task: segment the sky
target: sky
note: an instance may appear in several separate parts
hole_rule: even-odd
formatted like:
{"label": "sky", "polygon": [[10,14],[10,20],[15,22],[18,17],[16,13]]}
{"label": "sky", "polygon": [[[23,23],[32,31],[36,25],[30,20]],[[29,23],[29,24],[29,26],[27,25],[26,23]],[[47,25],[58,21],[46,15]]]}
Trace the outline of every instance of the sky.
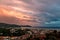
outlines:
{"label": "sky", "polygon": [[7,23],[12,24],[25,25],[37,26],[41,26],[54,27],[59,27],[60,25],[60,0],[0,0],[0,23]]}

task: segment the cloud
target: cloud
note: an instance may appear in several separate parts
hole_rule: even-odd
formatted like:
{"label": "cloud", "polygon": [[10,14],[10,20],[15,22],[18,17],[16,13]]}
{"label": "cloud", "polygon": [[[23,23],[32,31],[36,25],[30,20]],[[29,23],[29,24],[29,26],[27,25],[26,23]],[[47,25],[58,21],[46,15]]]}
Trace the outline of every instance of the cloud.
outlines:
{"label": "cloud", "polygon": [[38,22],[35,20],[36,18],[30,15],[25,14],[22,12],[18,12],[14,10],[10,10],[9,8],[1,7],[0,8],[0,22],[8,23],[12,24],[25,25],[34,25],[32,26],[37,25],[38,25]]}
{"label": "cloud", "polygon": [[45,26],[52,27],[60,27],[60,21],[49,21],[51,22],[47,22],[46,21]]}
{"label": "cloud", "polygon": [[53,26],[51,27],[58,26],[59,28],[60,24],[60,21],[59,23],[60,19],[60,15],[59,17],[60,13],[60,9],[59,0],[56,1],[52,0],[55,1],[51,3],[51,2],[48,4],[46,6],[42,14],[43,16],[46,20],[45,21],[45,25],[43,26],[51,26],[49,27]]}
{"label": "cloud", "polygon": [[[6,16],[9,15],[10,16],[16,17],[17,19],[21,21],[21,24],[27,23],[26,24],[30,24],[31,25],[33,24],[34,26],[49,26],[49,25],[53,26],[53,25],[55,25],[55,24],[58,25],[58,24],[55,23],[58,23],[58,21],[60,21],[60,0],[0,0],[0,7],[2,7],[4,9],[2,13],[0,9],[0,15],[3,15],[4,14],[4,15],[6,15]],[[49,25],[45,23],[49,23]],[[54,24],[51,23],[55,22]],[[6,10],[6,9],[8,9]],[[20,24],[18,23],[18,24]],[[1,9],[1,8],[0,8]],[[2,14],[3,13],[3,14]],[[56,21],[56,22],[55,21]],[[36,25],[35,25],[36,24]]]}

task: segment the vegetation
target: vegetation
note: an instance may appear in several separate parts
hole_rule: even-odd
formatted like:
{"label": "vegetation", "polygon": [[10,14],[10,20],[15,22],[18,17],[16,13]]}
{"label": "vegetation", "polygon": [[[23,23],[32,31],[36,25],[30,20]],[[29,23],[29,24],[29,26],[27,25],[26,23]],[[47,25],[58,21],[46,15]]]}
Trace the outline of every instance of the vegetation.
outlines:
{"label": "vegetation", "polygon": [[[28,26],[29,27],[32,27],[28,25],[25,25],[25,26],[24,25],[21,25],[21,26],[20,25],[15,25],[15,24],[6,24],[6,23],[0,23],[0,36],[21,36],[21,35],[24,35],[25,33],[27,33],[28,29],[25,30],[18,29],[16,30],[14,29],[14,27],[19,27],[20,28],[20,27],[25,27]],[[12,32],[14,32],[12,33]],[[11,28],[10,27],[11,27]],[[13,30],[12,29],[13,29]],[[11,30],[12,30],[12,31]]]}

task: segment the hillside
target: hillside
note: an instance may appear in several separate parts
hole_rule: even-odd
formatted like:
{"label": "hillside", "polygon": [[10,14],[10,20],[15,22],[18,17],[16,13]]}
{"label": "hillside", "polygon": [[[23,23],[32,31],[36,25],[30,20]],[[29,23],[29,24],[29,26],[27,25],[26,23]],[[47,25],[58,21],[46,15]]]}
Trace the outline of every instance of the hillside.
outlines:
{"label": "hillside", "polygon": [[10,24],[4,23],[0,23],[0,28],[5,27],[3,28],[10,27],[32,27],[29,25],[22,25]]}

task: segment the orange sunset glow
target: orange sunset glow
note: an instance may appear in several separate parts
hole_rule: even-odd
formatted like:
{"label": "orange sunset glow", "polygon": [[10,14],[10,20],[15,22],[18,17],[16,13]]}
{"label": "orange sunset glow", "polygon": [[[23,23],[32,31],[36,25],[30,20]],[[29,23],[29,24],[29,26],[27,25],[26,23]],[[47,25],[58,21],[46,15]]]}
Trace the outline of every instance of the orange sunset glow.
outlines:
{"label": "orange sunset glow", "polygon": [[32,22],[30,21],[34,20],[32,15],[24,14],[24,12],[19,12],[15,10],[11,9],[13,8],[5,7],[1,6],[0,9],[0,22],[6,23],[15,24],[22,25],[20,24],[24,25],[28,25],[26,24],[31,25],[37,24],[39,23]]}
{"label": "orange sunset glow", "polygon": [[39,26],[55,26],[53,25],[58,26],[60,26],[60,1],[58,0],[0,0],[0,23],[3,22],[4,23],[15,24],[22,25],[26,25]]}
{"label": "orange sunset glow", "polygon": [[0,23],[7,23],[12,24],[25,25],[37,26],[41,26],[45,24],[46,22],[46,21],[50,20],[46,18],[45,15],[47,15],[48,15],[48,12],[45,14],[44,15],[45,11],[45,7],[44,9],[45,5],[45,4],[40,2],[39,0],[38,1],[36,0],[0,0]]}

